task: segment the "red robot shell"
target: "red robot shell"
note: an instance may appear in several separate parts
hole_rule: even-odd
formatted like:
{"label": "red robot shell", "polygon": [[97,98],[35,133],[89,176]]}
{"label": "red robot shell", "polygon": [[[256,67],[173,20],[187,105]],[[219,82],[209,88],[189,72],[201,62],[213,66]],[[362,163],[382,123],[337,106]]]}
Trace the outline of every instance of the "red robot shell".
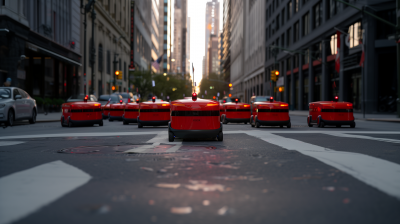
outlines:
{"label": "red robot shell", "polygon": [[256,126],[258,128],[261,126],[279,126],[281,127],[286,126],[287,128],[291,128],[291,124],[289,114],[288,104],[284,102],[276,101],[270,99],[269,101],[259,102],[255,102],[251,105],[252,109],[251,121],[250,123],[252,127]]}
{"label": "red robot shell", "polygon": [[244,123],[246,124],[250,121],[251,111],[250,105],[246,103],[232,102],[230,103],[225,103],[223,106],[224,115],[222,115],[221,119],[223,123],[223,124],[232,123]]}
{"label": "red robot shell", "polygon": [[103,126],[102,112],[101,108],[101,104],[97,102],[71,102],[62,104],[62,108],[61,125],[64,127],[68,126],[70,127],[75,126],[100,124],[98,125]]}
{"label": "red robot shell", "polygon": [[219,141],[223,140],[222,128],[222,124],[220,121],[220,105],[217,101],[201,99],[197,98],[197,100],[187,99],[176,100],[171,103],[171,121],[169,124],[169,140],[173,142],[175,137],[186,139],[189,138],[199,138],[204,139],[217,137]]}
{"label": "red robot shell", "polygon": [[123,121],[122,115],[123,117],[125,107],[125,103],[113,103],[115,104],[111,104],[109,110],[109,121],[117,120],[118,121]]}
{"label": "red robot shell", "polygon": [[136,103],[129,103],[125,105],[125,109],[123,117],[123,124],[126,125],[130,123],[137,123],[137,118],[139,115],[139,109],[140,105],[139,104],[135,102]]}
{"label": "red robot shell", "polygon": [[138,127],[141,128],[144,126],[166,126],[170,120],[170,103],[166,102],[141,102],[139,108],[139,115],[137,118]]}
{"label": "red robot shell", "polygon": [[309,103],[309,115],[307,119],[308,126],[311,127],[315,124],[319,127],[323,127],[327,125],[340,127],[342,125],[349,125],[353,128],[355,127],[355,123],[353,113],[353,107],[352,103],[346,102],[337,102],[337,98],[333,101],[323,101],[313,102]]}

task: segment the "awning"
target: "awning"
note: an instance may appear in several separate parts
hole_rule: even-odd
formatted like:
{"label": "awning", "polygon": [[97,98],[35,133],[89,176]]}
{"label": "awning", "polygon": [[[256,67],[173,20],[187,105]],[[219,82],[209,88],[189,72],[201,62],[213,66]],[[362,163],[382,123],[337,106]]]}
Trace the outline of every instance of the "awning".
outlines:
{"label": "awning", "polygon": [[26,45],[27,48],[33,51],[34,51],[38,52],[38,50],[45,52],[52,55],[56,57],[72,63],[76,65],[81,66],[82,64],[73,60],[69,59],[70,58],[65,57],[53,52],[46,49],[33,44],[27,42]]}

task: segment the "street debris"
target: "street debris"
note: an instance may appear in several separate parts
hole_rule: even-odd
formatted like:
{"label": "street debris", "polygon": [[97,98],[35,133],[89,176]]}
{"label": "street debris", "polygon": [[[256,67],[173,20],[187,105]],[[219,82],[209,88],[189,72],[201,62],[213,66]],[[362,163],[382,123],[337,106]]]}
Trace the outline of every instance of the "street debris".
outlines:
{"label": "street debris", "polygon": [[228,214],[232,214],[236,211],[232,208],[230,208],[226,206],[224,206],[218,210],[217,213],[218,215],[223,216]]}
{"label": "street debris", "polygon": [[154,171],[153,168],[144,167],[140,167],[140,169],[145,171],[152,172]]}
{"label": "street debris", "polygon": [[203,203],[204,206],[209,206],[210,205],[210,201],[208,200],[204,200]]}
{"label": "street debris", "polygon": [[176,189],[180,187],[181,185],[182,184],[177,184],[163,183],[159,183],[155,185],[157,186],[155,187],[163,188],[167,188]]}
{"label": "street debris", "polygon": [[331,186],[327,186],[329,187],[324,187],[321,189],[332,192],[335,191],[335,187]]}
{"label": "street debris", "polygon": [[192,212],[192,208],[190,207],[172,207],[170,211],[172,212],[170,213],[182,215],[186,214],[190,214]]}
{"label": "street debris", "polygon": [[193,185],[185,185],[186,188],[190,190],[198,191],[201,190],[205,192],[216,191],[224,192],[226,187],[220,184],[207,184],[207,181],[197,181],[191,180],[193,181],[188,181]]}

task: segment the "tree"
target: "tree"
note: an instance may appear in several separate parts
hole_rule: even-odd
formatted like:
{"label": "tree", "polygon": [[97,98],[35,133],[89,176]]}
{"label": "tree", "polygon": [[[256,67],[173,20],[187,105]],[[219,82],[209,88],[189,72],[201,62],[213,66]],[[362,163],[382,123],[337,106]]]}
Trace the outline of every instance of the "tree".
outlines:
{"label": "tree", "polygon": [[[217,96],[218,91],[220,95],[219,99],[221,99],[225,96],[223,95],[224,91],[227,93],[229,92],[228,82],[225,82],[224,78],[214,73],[211,73],[207,79],[203,78],[200,83],[200,93],[197,95],[201,96],[204,95],[204,99],[213,99],[213,96]],[[207,95],[206,96],[205,91],[207,91]]]}

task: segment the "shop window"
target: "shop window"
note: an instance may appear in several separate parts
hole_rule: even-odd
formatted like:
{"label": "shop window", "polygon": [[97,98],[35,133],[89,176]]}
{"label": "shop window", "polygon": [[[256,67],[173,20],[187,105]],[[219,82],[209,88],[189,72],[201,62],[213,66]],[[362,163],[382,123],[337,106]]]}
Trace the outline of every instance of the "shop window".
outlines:
{"label": "shop window", "polygon": [[304,64],[308,64],[309,62],[309,49],[305,49],[307,50],[304,50],[304,54],[302,54],[303,64],[304,66]]}
{"label": "shop window", "polygon": [[291,58],[288,58],[286,61],[286,69],[287,71],[291,71]]}
{"label": "shop window", "polygon": [[349,31],[349,38],[350,48],[351,48],[355,47],[359,45],[360,40],[362,40],[362,31],[363,33],[361,26],[361,22],[357,22],[353,24],[349,27],[348,33]]}
{"label": "shop window", "polygon": [[337,52],[337,34],[335,34],[331,36],[330,45],[330,54],[327,55],[335,55]]}

